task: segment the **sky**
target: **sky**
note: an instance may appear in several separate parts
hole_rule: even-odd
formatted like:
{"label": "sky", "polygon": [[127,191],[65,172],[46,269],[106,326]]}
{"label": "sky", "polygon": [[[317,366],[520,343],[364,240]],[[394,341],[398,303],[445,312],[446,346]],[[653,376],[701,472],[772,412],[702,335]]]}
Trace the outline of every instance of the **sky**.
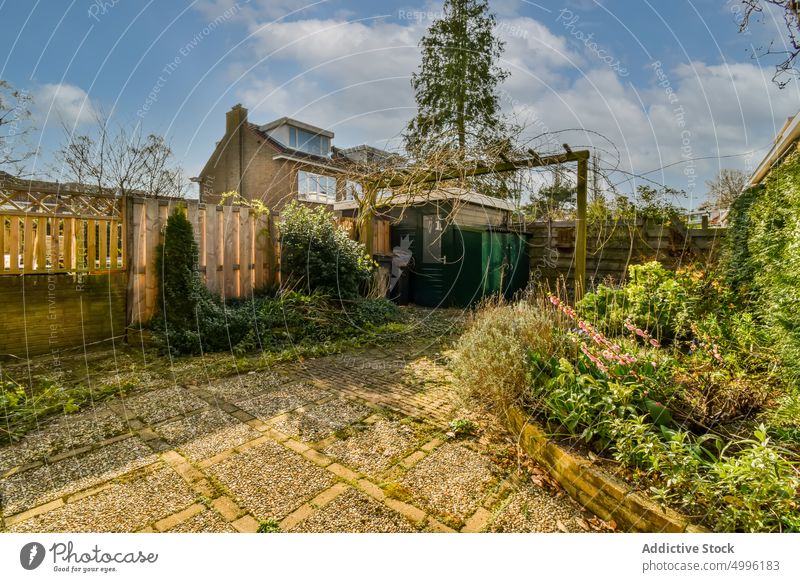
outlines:
{"label": "sky", "polygon": [[[88,131],[99,111],[118,123],[165,135],[189,176],[197,175],[224,132],[224,113],[238,102],[248,108],[250,121],[261,124],[286,115],[335,132],[334,144],[342,148],[363,143],[395,150],[401,147],[403,127],[416,112],[410,78],[420,63],[419,40],[441,9],[440,1],[295,0],[0,0],[0,77],[32,96],[37,153],[27,170],[40,177],[59,177],[52,155],[68,133]],[[785,36],[782,22],[769,12],[740,34],[741,6],[739,0],[538,0],[489,0],[505,50],[499,65],[511,73],[498,90],[503,112],[526,127],[525,136],[539,152],[555,151],[566,141],[573,149],[588,147],[598,152],[609,181],[624,192],[651,181],[688,192],[681,204],[692,209],[706,197],[706,184],[722,167],[753,171],[787,118],[797,113],[800,94],[794,80],[781,90],[772,80],[777,57],[764,57],[759,49],[774,41],[780,48]]]}

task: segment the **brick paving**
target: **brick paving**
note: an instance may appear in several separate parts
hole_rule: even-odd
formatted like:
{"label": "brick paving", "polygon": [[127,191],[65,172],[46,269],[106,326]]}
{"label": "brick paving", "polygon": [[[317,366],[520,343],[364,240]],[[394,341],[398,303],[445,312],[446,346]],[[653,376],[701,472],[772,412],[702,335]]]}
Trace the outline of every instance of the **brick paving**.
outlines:
{"label": "brick paving", "polygon": [[137,393],[74,415],[55,418],[19,442],[0,448],[0,530],[14,532],[91,531],[200,532],[311,531],[317,532],[506,531],[573,531],[586,515],[569,497],[534,486],[516,465],[497,461],[517,453],[512,442],[492,443],[484,437],[448,438],[447,422],[469,414],[458,401],[437,345],[422,344],[365,349],[278,366],[268,370],[211,381],[206,385],[179,385]]}

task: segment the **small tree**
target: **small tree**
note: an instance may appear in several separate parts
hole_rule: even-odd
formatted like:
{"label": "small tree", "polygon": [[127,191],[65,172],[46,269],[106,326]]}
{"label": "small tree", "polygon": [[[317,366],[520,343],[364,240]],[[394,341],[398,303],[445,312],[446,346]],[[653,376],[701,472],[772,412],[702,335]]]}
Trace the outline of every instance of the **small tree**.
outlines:
{"label": "small tree", "polygon": [[0,170],[14,174],[22,173],[22,164],[34,154],[27,146],[26,137],[30,130],[29,120],[31,116],[29,108],[31,103],[31,98],[28,93],[16,89],[6,81],[0,78]]}
{"label": "small tree", "polygon": [[311,208],[293,201],[283,209],[279,226],[282,247],[281,262],[284,277],[290,281],[300,283],[308,293],[319,291],[341,298],[350,299],[358,296],[360,288],[371,279],[374,264],[361,243],[350,239],[346,231],[335,224],[333,215],[323,207]]}
{"label": "small tree", "polygon": [[705,182],[709,189],[708,200],[699,207],[701,210],[728,209],[742,192],[746,186],[748,181],[748,177],[746,173],[737,169],[722,169],[714,180]]}

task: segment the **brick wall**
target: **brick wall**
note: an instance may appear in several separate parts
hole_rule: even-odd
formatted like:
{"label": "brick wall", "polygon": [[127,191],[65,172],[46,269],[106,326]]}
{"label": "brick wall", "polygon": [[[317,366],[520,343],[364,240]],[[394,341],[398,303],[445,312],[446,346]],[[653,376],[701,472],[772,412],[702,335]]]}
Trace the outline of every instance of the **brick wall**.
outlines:
{"label": "brick wall", "polygon": [[0,303],[2,307],[3,322],[0,337],[0,358],[14,356],[19,358],[102,342],[110,342],[111,338],[124,335],[126,322],[126,294],[127,274],[118,272],[105,275],[90,275],[47,274],[12,277],[0,277]]}

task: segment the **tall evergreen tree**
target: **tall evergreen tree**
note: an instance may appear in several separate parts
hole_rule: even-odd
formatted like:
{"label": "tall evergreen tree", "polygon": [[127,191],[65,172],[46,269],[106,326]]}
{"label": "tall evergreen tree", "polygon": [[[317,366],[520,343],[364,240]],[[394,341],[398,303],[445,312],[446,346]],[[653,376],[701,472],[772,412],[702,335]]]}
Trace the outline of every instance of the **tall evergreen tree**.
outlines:
{"label": "tall evergreen tree", "polygon": [[420,70],[411,77],[418,109],[416,117],[409,122],[405,135],[406,147],[413,155],[423,155],[437,149],[456,148],[463,152],[466,148],[485,146],[487,142],[495,143],[504,137],[505,125],[500,115],[500,105],[496,87],[510,74],[497,64],[505,44],[495,36],[496,19],[489,11],[487,0],[444,0],[443,16],[432,24],[420,43],[422,58]]}

